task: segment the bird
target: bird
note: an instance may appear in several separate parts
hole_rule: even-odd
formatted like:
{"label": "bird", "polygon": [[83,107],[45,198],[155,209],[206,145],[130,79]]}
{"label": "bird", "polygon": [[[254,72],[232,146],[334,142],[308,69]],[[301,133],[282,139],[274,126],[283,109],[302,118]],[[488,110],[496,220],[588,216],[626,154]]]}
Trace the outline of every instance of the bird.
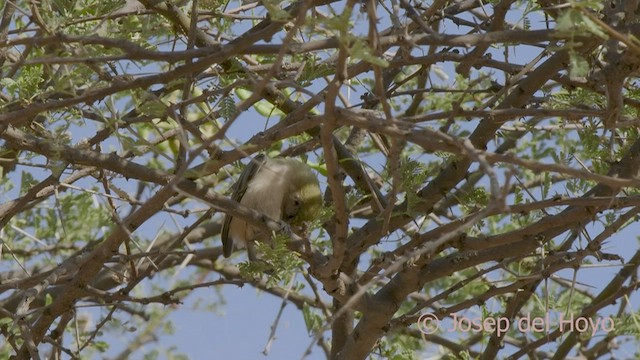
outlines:
{"label": "bird", "polygon": [[[247,207],[260,212],[272,219],[278,221],[283,221],[292,226],[300,226],[306,222],[314,220],[318,215],[322,206],[322,196],[317,176],[308,165],[298,160],[290,158],[273,158],[260,154],[253,158],[250,163],[246,165],[237,181],[233,186],[232,199]],[[235,248],[247,247],[249,261],[256,261],[254,241],[269,243],[271,238],[269,233],[227,213],[224,218],[221,234],[224,258],[228,258]]]}

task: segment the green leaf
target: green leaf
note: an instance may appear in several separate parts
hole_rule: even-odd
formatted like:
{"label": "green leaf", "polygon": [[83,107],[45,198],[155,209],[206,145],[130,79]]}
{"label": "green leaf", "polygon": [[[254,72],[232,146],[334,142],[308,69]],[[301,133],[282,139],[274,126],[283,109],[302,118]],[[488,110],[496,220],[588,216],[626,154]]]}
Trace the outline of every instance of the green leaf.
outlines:
{"label": "green leaf", "polygon": [[577,53],[575,52],[570,52],[570,72],[569,74],[571,78],[578,78],[587,76],[590,70],[590,66],[586,59]]}

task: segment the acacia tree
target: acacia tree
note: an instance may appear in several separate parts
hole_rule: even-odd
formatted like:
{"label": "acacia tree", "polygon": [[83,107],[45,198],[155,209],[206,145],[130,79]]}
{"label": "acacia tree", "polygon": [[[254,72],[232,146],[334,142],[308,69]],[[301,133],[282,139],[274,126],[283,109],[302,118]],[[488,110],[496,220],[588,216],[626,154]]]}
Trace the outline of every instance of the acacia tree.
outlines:
{"label": "acacia tree", "polygon": [[[640,34],[638,1],[481,0],[388,1],[276,0],[253,1],[15,1],[5,1],[0,24],[0,128],[2,172],[0,294],[0,352],[3,358],[85,358],[106,350],[114,321],[139,325],[122,359],[139,351],[157,325],[189,294],[202,295],[204,288],[249,285],[295,304],[304,315],[314,344],[331,359],[406,358],[423,354],[453,358],[595,358],[638,351],[637,287],[640,252],[637,241],[615,234],[626,227],[633,231],[640,207],[638,170],[640,166],[640,95],[635,77],[640,65]],[[316,169],[323,185],[325,208],[305,233],[281,233],[287,227],[229,199],[229,190],[244,163],[256,154],[301,157]],[[224,212],[274,232],[275,246],[259,246],[273,273],[245,262],[243,253],[225,260],[218,235]],[[563,329],[556,323],[542,333],[515,327],[520,319],[573,316]],[[81,306],[97,308],[91,321],[79,317]],[[443,327],[456,325],[460,331],[449,333]],[[491,319],[512,324],[507,330]],[[471,324],[472,315],[485,322]]]}

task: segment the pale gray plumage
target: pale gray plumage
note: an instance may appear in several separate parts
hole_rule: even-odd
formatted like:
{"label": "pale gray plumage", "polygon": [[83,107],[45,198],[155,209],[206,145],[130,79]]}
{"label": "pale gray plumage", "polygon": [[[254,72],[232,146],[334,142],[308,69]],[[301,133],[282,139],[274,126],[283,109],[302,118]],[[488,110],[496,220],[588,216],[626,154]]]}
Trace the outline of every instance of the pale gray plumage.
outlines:
{"label": "pale gray plumage", "polygon": [[[247,207],[263,213],[273,220],[283,220],[293,225],[300,225],[306,221],[312,220],[317,216],[322,203],[321,193],[317,178],[309,166],[297,160],[285,158],[269,158],[263,155],[258,155],[245,167],[233,189],[232,199]],[[268,242],[271,234],[226,213],[221,234],[224,256],[229,257],[233,251],[234,247],[246,247],[251,261],[256,259],[253,241]]]}

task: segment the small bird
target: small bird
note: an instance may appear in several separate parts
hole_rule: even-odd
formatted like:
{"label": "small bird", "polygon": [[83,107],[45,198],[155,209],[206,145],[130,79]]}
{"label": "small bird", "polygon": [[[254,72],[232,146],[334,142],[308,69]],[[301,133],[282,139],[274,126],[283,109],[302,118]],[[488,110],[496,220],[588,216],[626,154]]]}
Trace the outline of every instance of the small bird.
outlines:
{"label": "small bird", "polygon": [[[291,225],[298,226],[313,219],[317,216],[322,205],[322,197],[317,177],[309,166],[298,160],[286,158],[270,158],[264,155],[257,155],[243,170],[238,180],[233,187],[232,199],[277,221],[284,221]],[[239,248],[246,247],[250,261],[256,260],[254,241],[265,242],[270,242],[270,234],[242,220],[226,214],[224,220],[221,235],[224,256],[229,257],[235,247]]]}

